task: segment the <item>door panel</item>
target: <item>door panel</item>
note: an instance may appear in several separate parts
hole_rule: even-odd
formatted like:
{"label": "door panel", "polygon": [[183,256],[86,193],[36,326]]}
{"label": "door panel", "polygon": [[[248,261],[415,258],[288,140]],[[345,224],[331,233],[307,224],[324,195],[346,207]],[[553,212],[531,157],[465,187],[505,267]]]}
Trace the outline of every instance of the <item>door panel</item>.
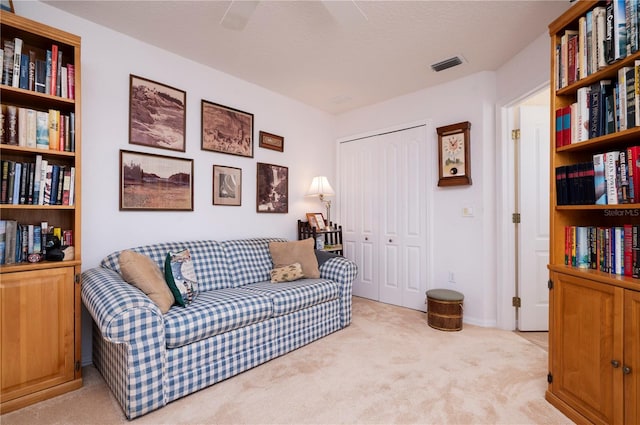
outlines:
{"label": "door panel", "polygon": [[519,211],[521,215],[521,222],[519,226],[519,293],[521,300],[521,307],[519,312],[518,329],[524,331],[548,331],[549,292],[547,287],[548,275],[547,265],[549,261],[549,137],[549,118],[548,107],[534,106],[520,106],[521,136],[519,166]]}
{"label": "door panel", "polygon": [[623,367],[629,368],[629,373],[624,374],[624,390],[625,404],[624,408],[625,416],[625,424],[630,425],[640,423],[640,314],[640,293],[635,291],[625,291],[625,310],[624,317],[625,323],[624,338],[625,338]]}

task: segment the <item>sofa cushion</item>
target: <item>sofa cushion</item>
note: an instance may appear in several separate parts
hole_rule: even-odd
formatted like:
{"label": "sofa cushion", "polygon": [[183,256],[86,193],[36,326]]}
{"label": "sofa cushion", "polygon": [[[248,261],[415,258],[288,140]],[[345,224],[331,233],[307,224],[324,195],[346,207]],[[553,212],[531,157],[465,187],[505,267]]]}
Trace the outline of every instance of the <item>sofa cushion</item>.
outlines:
{"label": "sofa cushion", "polygon": [[187,249],[177,252],[169,252],[166,257],[164,270],[165,274],[165,278],[168,285],[175,298],[177,304],[184,307],[192,303],[198,295],[198,280],[195,272],[193,262],[189,250]]}
{"label": "sofa cushion", "polygon": [[224,247],[227,258],[229,270],[229,275],[234,287],[238,287],[253,283],[265,281],[270,279],[270,272],[273,266],[269,249],[269,243],[275,241],[286,241],[285,239],[265,238],[250,239],[226,241],[219,243]]}
{"label": "sofa cushion", "polygon": [[267,297],[273,302],[273,315],[274,317],[283,315],[331,300],[339,298],[340,294],[340,287],[336,282],[324,279],[309,279],[308,278],[289,282],[284,282],[274,285],[269,281],[257,283],[246,286],[240,289],[263,295]]}
{"label": "sofa cushion", "polygon": [[126,281],[139,289],[149,297],[159,308],[163,314],[167,312],[175,302],[174,297],[166,282],[157,264],[150,258],[142,254],[129,250],[125,250],[120,253],[119,262],[123,278]]}
{"label": "sofa cushion", "polygon": [[[189,249],[194,263],[195,272],[198,277],[200,291],[208,291],[214,289],[219,289],[228,288],[233,286],[228,273],[227,258],[225,254],[224,249],[219,242],[213,241],[189,241],[185,242],[175,242],[161,243],[133,248],[132,250],[148,256],[156,263],[161,270],[164,270],[165,257],[169,251],[176,252],[180,251],[184,249]],[[119,273],[121,272],[118,259],[120,250],[109,255],[102,260],[101,266],[115,271]]]}
{"label": "sofa cushion", "polygon": [[305,277],[310,278],[320,278],[320,273],[318,267],[318,262],[314,250],[314,238],[308,238],[304,240],[283,242],[270,242],[269,248],[274,266],[280,266],[289,265],[295,263],[300,263]]}
{"label": "sofa cushion", "polygon": [[176,348],[215,335],[265,320],[272,316],[272,303],[267,296],[255,292],[251,292],[233,288],[219,289],[200,293],[193,303],[186,309],[173,308],[164,316],[166,344],[168,348]]}

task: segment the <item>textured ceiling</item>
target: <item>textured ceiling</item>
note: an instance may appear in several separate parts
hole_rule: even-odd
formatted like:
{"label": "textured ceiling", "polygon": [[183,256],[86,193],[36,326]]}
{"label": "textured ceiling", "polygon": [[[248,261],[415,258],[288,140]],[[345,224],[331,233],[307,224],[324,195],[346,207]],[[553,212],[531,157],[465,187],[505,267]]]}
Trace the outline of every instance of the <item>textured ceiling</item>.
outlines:
{"label": "textured ceiling", "polygon": [[[533,1],[523,0],[501,1],[355,1],[328,2],[314,1],[259,1],[242,30],[231,29],[220,23],[231,1],[52,1],[46,3],[104,26],[279,93],[333,114],[337,114],[482,71],[495,70],[547,30],[547,25],[570,6],[569,1]],[[459,54],[466,60],[462,65],[436,74],[429,65]]]}

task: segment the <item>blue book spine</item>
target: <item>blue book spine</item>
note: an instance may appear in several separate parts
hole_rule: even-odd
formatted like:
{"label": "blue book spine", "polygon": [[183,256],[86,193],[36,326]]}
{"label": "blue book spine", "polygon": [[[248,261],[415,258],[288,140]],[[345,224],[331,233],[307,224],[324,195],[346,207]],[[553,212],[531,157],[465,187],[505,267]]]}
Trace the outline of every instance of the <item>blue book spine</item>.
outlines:
{"label": "blue book spine", "polygon": [[42,247],[41,229],[39,225],[35,225],[33,231],[34,237],[33,252],[36,253],[41,253]]}
{"label": "blue book spine", "polygon": [[19,88],[28,89],[29,71],[29,58],[28,54],[21,54],[20,69]]}
{"label": "blue book spine", "polygon": [[56,205],[57,201],[57,190],[59,178],[60,170],[60,166],[54,164],[52,167],[51,193],[50,198],[50,205]]}
{"label": "blue book spine", "polygon": [[13,204],[15,205],[19,204],[20,192],[20,188],[22,169],[22,165],[20,162],[16,162],[15,165],[15,176],[13,190]]}

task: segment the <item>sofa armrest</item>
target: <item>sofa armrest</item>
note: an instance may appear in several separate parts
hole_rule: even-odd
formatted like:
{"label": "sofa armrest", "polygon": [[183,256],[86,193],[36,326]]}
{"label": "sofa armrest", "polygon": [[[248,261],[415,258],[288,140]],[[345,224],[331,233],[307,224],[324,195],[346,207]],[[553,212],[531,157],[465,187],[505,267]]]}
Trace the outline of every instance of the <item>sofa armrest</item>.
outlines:
{"label": "sofa armrest", "polygon": [[342,307],[341,312],[341,325],[344,327],[350,324],[352,315],[352,294],[353,282],[357,275],[358,269],[356,263],[344,257],[337,256],[329,259],[320,266],[320,270],[321,278],[328,279],[337,282],[340,286]]}
{"label": "sofa armrest", "polygon": [[155,339],[159,338],[164,346],[164,327],[163,316],[160,310],[152,300],[141,291],[123,280],[121,274],[106,268],[98,267],[83,272],[82,279],[82,299],[87,309],[93,318],[105,339],[111,342],[120,343],[129,343],[141,339],[141,332]]}

